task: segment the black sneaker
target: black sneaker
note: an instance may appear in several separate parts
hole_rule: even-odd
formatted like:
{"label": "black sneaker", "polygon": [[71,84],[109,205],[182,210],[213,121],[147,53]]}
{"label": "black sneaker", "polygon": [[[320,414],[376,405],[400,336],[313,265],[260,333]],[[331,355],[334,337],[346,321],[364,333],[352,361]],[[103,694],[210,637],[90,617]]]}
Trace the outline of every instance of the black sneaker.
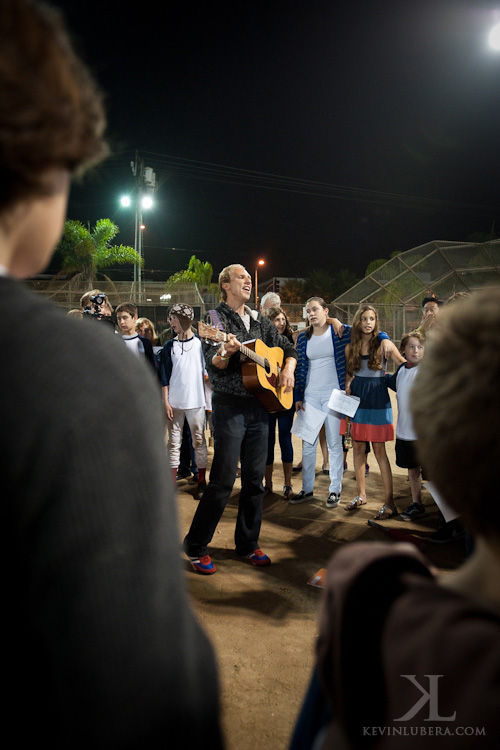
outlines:
{"label": "black sneaker", "polygon": [[456,519],[445,524],[435,532],[428,537],[427,541],[432,543],[443,544],[462,539],[465,534],[465,530]]}
{"label": "black sneaker", "polygon": [[330,493],[326,501],[326,507],[329,508],[334,508],[338,506],[340,502],[340,492],[337,496],[337,494],[333,492],[331,493]]}
{"label": "black sneaker", "polygon": [[400,519],[406,521],[410,521],[424,514],[425,514],[425,507],[421,504],[415,503],[411,503],[408,507],[400,516]]}
{"label": "black sneaker", "polygon": [[299,504],[307,501],[311,498],[313,497],[313,492],[306,493],[303,489],[298,494],[291,497],[289,501],[290,504]]}

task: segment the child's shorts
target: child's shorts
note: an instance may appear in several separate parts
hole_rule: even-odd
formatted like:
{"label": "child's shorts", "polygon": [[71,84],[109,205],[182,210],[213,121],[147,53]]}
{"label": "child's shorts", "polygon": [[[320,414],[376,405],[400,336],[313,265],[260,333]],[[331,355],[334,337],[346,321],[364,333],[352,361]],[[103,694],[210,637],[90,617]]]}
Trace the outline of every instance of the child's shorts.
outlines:
{"label": "child's shorts", "polygon": [[416,468],[420,466],[419,462],[417,458],[415,449],[416,441],[404,440],[396,438],[395,450],[396,456],[396,463],[398,467],[409,469]]}

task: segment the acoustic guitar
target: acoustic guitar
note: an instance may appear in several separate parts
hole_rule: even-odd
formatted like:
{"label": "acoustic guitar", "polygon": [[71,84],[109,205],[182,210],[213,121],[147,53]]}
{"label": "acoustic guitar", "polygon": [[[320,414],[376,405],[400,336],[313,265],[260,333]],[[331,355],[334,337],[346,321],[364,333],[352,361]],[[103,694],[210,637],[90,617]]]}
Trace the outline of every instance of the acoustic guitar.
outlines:
{"label": "acoustic guitar", "polygon": [[[293,392],[285,393],[285,389],[280,386],[279,382],[284,360],[284,351],[279,347],[267,347],[261,339],[256,339],[245,344],[238,342],[241,353],[245,358],[241,365],[243,382],[246,389],[257,397],[266,410],[271,413],[285,411],[291,408],[293,404]],[[224,331],[199,321],[198,328],[200,338],[221,342],[228,342],[229,336]]]}

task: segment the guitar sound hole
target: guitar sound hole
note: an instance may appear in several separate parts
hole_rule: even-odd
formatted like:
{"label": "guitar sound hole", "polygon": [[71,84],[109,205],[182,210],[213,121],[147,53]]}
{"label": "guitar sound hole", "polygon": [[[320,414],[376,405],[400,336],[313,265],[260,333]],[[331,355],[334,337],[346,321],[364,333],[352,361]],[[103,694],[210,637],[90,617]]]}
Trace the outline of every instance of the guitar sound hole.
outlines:
{"label": "guitar sound hole", "polygon": [[264,361],[264,366],[266,374],[267,375],[269,376],[271,373],[271,367],[268,360],[266,358]]}

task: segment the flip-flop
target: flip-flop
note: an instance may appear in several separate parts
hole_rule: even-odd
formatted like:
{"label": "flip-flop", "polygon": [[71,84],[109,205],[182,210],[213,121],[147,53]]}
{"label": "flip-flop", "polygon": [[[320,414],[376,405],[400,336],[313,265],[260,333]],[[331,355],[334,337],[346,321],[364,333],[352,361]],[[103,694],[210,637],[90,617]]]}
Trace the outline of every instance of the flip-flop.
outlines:
{"label": "flip-flop", "polygon": [[352,511],[363,505],[367,504],[367,500],[363,499],[359,496],[355,498],[347,505],[344,508],[345,511]]}
{"label": "flip-flop", "polygon": [[389,506],[384,504],[380,509],[374,518],[376,520],[387,520],[397,515],[398,513],[396,506]]}

